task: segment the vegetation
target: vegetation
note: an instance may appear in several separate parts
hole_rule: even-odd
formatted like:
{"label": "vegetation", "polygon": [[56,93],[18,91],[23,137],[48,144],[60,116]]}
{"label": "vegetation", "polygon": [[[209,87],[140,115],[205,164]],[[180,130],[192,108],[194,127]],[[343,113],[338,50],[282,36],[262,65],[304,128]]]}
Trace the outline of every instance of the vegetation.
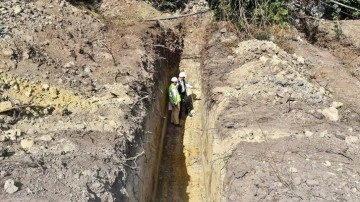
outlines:
{"label": "vegetation", "polygon": [[349,19],[360,18],[360,0],[337,0],[336,2],[332,0],[258,0],[210,0],[210,5],[216,12],[217,18],[223,20],[230,20],[237,24],[241,28],[246,29],[249,24],[260,26],[260,27],[271,24],[276,24],[285,25],[290,22],[290,14],[293,10],[295,5],[302,7],[306,14],[314,13],[313,7],[317,7],[319,13],[323,14],[323,17],[330,19]]}

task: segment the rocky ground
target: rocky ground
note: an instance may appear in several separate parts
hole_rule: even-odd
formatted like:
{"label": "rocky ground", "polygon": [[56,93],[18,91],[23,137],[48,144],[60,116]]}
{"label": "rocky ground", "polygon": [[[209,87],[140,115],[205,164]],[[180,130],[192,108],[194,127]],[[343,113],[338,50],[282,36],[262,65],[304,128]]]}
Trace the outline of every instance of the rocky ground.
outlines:
{"label": "rocky ground", "polygon": [[[318,36],[314,44],[308,43],[302,34],[293,31],[287,36],[270,41],[250,40],[240,41],[240,37],[228,23],[212,21],[212,14],[196,15],[183,19],[143,22],[149,19],[170,16],[159,12],[144,2],[103,0],[99,5],[71,4],[67,1],[27,1],[14,0],[0,2],[0,201],[242,201],[359,201],[359,122],[360,118],[359,85],[359,21],[320,22]],[[182,120],[183,129],[167,128],[167,113],[166,89],[172,76],[177,75],[179,68],[186,70],[190,82],[195,88],[191,90],[195,115]],[[165,152],[163,158],[166,163],[159,166],[163,147]],[[200,10],[199,4],[185,14]],[[341,27],[341,33],[333,28]]]}
{"label": "rocky ground", "polygon": [[[218,156],[214,161],[224,159],[222,164],[226,169],[223,180],[222,201],[359,201],[359,155],[358,150],[359,142],[358,125],[359,121],[358,104],[359,97],[358,90],[359,82],[347,66],[353,65],[355,60],[350,64],[340,56],[342,50],[326,50],[310,44],[300,38],[285,42],[293,48],[290,54],[272,42],[253,40],[238,42],[232,32],[220,26],[214,34],[210,34],[208,48],[205,54],[203,80],[208,98],[207,107],[210,112],[209,119],[216,131],[208,133],[221,140],[214,140],[214,154]],[[328,37],[318,40],[340,45],[333,35],[325,35]],[[358,41],[358,37],[347,35],[347,41]],[[351,47],[357,47],[356,43],[351,43]],[[357,55],[358,48],[351,53]]]}
{"label": "rocky ground", "polygon": [[[155,98],[154,86],[160,83],[154,73],[161,70],[153,65],[156,58],[154,45],[168,47],[176,37],[168,31],[169,40],[165,41],[166,37],[158,38],[165,33],[153,23],[131,24],[127,20],[125,25],[119,26],[104,20],[104,16],[93,15],[92,11],[79,9],[66,1],[14,1],[0,2],[0,114],[1,131],[0,136],[0,187],[0,197],[2,201],[118,201],[123,197],[127,198],[126,180],[129,173],[125,170],[135,167],[137,158],[130,158],[137,154],[139,146],[137,140],[145,134],[144,122],[149,113],[144,109],[150,109],[148,102]],[[177,47],[173,46],[167,53],[171,57],[171,53],[176,51]]]}

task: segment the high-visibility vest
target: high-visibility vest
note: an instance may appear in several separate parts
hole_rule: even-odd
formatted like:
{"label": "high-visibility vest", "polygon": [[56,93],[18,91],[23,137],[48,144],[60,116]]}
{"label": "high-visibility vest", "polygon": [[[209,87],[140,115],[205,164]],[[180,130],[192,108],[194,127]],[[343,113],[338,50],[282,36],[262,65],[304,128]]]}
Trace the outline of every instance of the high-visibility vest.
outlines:
{"label": "high-visibility vest", "polygon": [[175,86],[171,84],[168,89],[169,96],[169,100],[172,105],[173,103],[174,105],[175,101],[172,96],[172,90],[175,89],[176,93],[176,101],[177,103],[181,102],[181,98],[176,86]]}

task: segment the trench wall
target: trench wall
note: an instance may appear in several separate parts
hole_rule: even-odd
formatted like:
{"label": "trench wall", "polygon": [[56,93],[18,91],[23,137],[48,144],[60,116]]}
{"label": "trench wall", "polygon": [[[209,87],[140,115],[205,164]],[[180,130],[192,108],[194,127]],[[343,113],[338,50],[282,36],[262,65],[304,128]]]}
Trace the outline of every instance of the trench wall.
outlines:
{"label": "trench wall", "polygon": [[151,71],[153,75],[154,86],[149,86],[152,93],[150,102],[146,103],[146,115],[143,124],[143,131],[138,131],[135,142],[129,150],[128,156],[134,156],[144,150],[144,154],[137,160],[138,170],[129,169],[127,170],[128,176],[126,182],[126,189],[128,196],[128,201],[133,201],[146,202],[153,201],[156,193],[159,170],[163,147],[164,136],[166,132],[167,128],[168,97],[167,90],[170,80],[172,76],[178,74],[178,68],[182,49],[181,42],[181,38],[169,29],[157,27],[158,33],[153,40],[153,45],[154,60],[149,60],[149,62],[144,64],[145,65],[144,69]]}

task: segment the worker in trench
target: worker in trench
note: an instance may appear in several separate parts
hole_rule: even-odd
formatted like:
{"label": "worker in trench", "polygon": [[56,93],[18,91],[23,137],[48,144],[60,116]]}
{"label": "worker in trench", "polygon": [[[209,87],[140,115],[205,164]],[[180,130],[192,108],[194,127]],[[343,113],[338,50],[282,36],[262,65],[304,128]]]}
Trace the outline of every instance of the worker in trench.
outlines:
{"label": "worker in trench", "polygon": [[184,111],[187,116],[192,117],[191,108],[191,100],[187,93],[186,89],[188,88],[192,88],[192,86],[185,81],[186,77],[186,73],[183,71],[182,70],[179,74],[179,78],[177,84],[178,92],[180,93],[181,99],[181,104],[180,109],[179,118],[181,118],[181,115]]}
{"label": "worker in trench", "polygon": [[181,126],[179,123],[180,106],[181,102],[181,97],[177,86],[178,80],[176,77],[172,77],[170,86],[168,88],[169,100],[169,104],[170,102],[169,108],[171,111],[171,123],[178,127],[182,127]]}

